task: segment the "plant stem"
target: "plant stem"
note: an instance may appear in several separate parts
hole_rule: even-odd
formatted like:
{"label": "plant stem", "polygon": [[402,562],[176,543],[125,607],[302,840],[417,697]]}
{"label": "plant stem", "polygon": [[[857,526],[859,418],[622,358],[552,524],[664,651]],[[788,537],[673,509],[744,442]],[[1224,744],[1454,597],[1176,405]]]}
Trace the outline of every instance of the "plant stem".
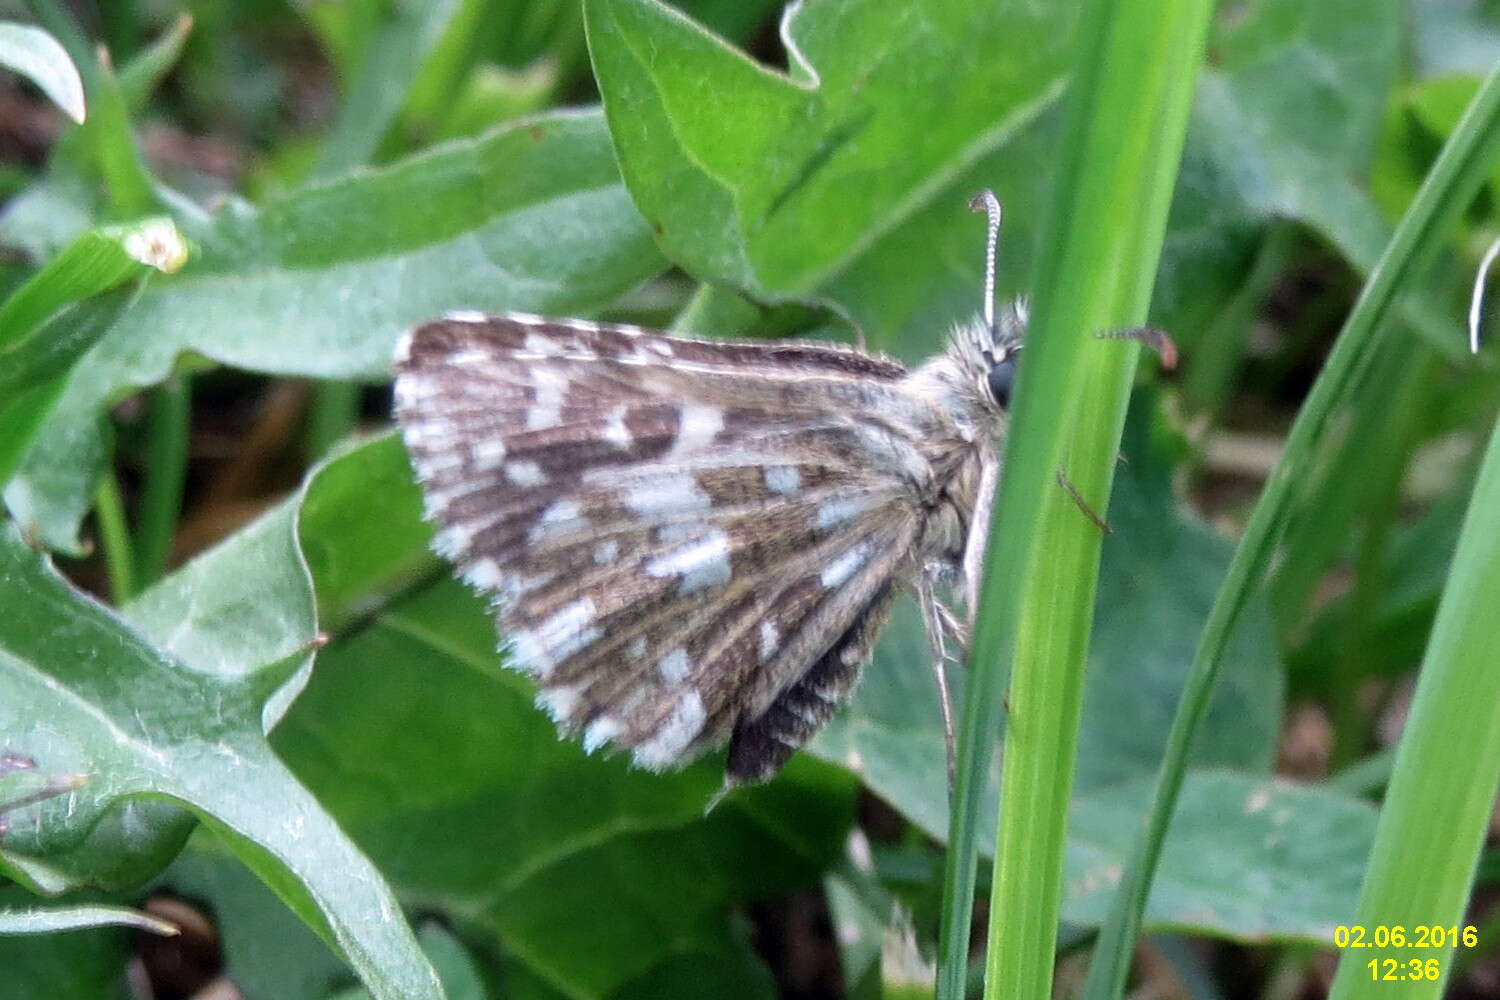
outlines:
{"label": "plant stem", "polygon": [[946,1000],[961,998],[970,924],[981,794],[988,782],[1007,666],[1011,669],[1008,731],[1001,786],[1002,800],[990,911],[986,997],[1041,999],[1050,994],[1061,893],[1062,858],[1101,534],[1057,483],[1060,470],[1094,511],[1106,510],[1138,348],[1134,344],[1100,341],[1095,334],[1140,325],[1146,316],[1210,11],[1207,0],[1090,0],[1082,17],[1078,55],[1034,286],[1035,306],[1017,391],[978,608],[962,722],[943,902],[938,994]]}
{"label": "plant stem", "polygon": [[[1417,687],[1381,813],[1354,923],[1406,926],[1461,924],[1500,777],[1500,678],[1494,670],[1500,640],[1500,537],[1493,529],[1500,512],[1500,423],[1497,419],[1470,502],[1420,673]],[[1330,996],[1331,1000],[1354,1000],[1362,997],[1435,998],[1443,988],[1441,980],[1375,981],[1364,967],[1371,956],[1349,951],[1341,959]],[[1453,949],[1450,945],[1421,952],[1447,970]]]}
{"label": "plant stem", "polygon": [[[1118,997],[1123,990],[1150,885],[1186,769],[1187,752],[1206,709],[1230,635],[1270,560],[1294,491],[1338,403],[1343,402],[1368,363],[1371,344],[1396,306],[1398,294],[1437,250],[1443,238],[1486,177],[1500,145],[1500,70],[1499,66],[1486,80],[1440,155],[1367,282],[1288,437],[1285,448],[1251,516],[1203,630],[1180,705],[1172,727],[1146,827],[1133,852],[1114,907],[1101,932],[1085,995],[1090,1000]],[[1380,914],[1381,922],[1390,923],[1391,914]]]}
{"label": "plant stem", "polygon": [[164,574],[169,560],[171,544],[180,514],[186,470],[190,407],[190,386],[186,376],[173,376],[154,392],[151,409],[149,453],[136,538],[136,554],[140,585],[149,586]]}
{"label": "plant stem", "polygon": [[136,581],[129,529],[117,478],[112,466],[107,466],[96,488],[94,499],[101,544],[109,576],[111,598],[116,605],[124,604],[136,593]]}

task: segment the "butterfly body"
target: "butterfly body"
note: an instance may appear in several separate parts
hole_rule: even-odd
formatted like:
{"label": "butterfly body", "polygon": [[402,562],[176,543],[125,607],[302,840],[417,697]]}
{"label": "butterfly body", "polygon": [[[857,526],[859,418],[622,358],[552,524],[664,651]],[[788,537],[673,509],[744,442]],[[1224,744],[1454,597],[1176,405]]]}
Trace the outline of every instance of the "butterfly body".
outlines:
{"label": "butterfly body", "polygon": [[1014,309],[998,324],[960,329],[949,351],[916,369],[848,348],[802,342],[689,340],[623,326],[512,315],[455,314],[412,330],[397,347],[396,413],[435,526],[435,547],[493,601],[511,663],[536,677],[541,705],[590,750],[607,743],[630,749],[641,767],[666,768],[728,741],[728,781],[760,780],[772,774],[848,698],[902,587],[934,600],[935,587],[953,587],[972,609],[1006,415],[986,382],[998,359],[1013,358],[1025,315]]}

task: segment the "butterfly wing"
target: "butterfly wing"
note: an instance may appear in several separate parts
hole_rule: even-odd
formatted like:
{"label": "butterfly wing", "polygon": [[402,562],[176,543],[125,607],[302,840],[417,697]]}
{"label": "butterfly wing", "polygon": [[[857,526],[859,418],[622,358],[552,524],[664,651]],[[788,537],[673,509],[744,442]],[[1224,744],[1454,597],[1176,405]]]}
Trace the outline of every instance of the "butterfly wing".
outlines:
{"label": "butterfly wing", "polygon": [[904,367],[843,348],[798,343],[690,341],[617,326],[476,315],[451,318],[417,328],[397,350],[396,413],[438,533],[434,545],[494,600],[512,663],[536,676],[540,701],[564,729],[580,730],[589,750],[607,742],[633,749],[637,764],[659,769],[731,737],[730,780],[768,777],[849,694],[900,580],[910,573],[920,531],[923,489],[931,475],[913,429],[929,416],[899,385]]}

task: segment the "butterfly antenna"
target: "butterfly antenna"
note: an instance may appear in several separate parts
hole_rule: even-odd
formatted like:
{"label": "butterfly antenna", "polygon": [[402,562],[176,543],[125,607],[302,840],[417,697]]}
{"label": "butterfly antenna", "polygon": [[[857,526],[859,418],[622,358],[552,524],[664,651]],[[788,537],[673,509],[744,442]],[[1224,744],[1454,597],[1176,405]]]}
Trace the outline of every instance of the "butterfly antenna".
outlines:
{"label": "butterfly antenna", "polygon": [[1481,261],[1476,276],[1469,311],[1469,337],[1471,353],[1477,354],[1479,350],[1481,322],[1481,314],[1488,276],[1495,259],[1500,253],[1500,238],[1490,245]]}
{"label": "butterfly antenna", "polygon": [[1002,205],[990,189],[984,189],[974,196],[969,203],[970,211],[983,212],[987,215],[987,239],[985,263],[984,313],[985,324],[992,333],[995,329],[995,264],[998,235],[1003,213]]}

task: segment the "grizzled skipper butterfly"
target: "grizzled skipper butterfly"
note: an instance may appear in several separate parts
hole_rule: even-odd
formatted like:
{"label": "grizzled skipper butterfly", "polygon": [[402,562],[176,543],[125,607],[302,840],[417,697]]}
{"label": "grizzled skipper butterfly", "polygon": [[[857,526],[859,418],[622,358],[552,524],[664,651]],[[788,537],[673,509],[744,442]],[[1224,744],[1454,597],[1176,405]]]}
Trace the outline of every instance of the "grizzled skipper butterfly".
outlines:
{"label": "grizzled skipper butterfly", "polygon": [[984,316],[955,327],[947,350],[917,368],[841,346],[805,342],[687,340],[629,326],[511,314],[455,313],[416,328],[396,348],[395,412],[437,532],[434,545],[494,604],[510,663],[537,679],[539,704],[591,751],[607,743],[631,750],[636,765],[661,770],[728,741],[727,785],[767,779],[849,698],[900,589],[916,592],[937,666],[951,757],[951,718],[943,668],[950,636],[962,646],[967,628],[942,600],[950,593],[973,610],[1007,422],[1007,406],[1027,318],[1024,303],[994,310],[994,254],[1001,207],[987,190],[970,203],[989,218]]}

